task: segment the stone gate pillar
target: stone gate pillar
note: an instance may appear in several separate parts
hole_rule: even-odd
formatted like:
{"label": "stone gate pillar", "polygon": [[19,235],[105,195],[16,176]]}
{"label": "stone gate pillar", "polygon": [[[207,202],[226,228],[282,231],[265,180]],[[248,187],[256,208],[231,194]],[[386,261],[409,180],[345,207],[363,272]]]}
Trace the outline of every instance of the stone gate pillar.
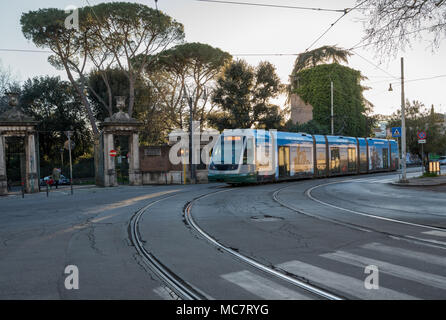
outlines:
{"label": "stone gate pillar", "polygon": [[135,119],[130,117],[127,113],[122,110],[125,108],[125,97],[120,97],[116,97],[118,110],[120,111],[107,118],[99,125],[102,131],[103,141],[104,169],[103,181],[100,182],[100,185],[105,187],[118,186],[115,162],[115,158],[110,156],[110,151],[114,149],[114,136],[128,136],[129,140],[129,153],[128,157],[129,165],[129,185],[142,185],[142,179],[139,161],[139,131],[142,125],[142,124]]}
{"label": "stone gate pillar", "polygon": [[130,136],[129,141],[130,150],[129,161],[129,185],[142,185],[142,176],[140,168],[139,145],[139,135],[137,132],[133,132]]}
{"label": "stone gate pillar", "polygon": [[103,148],[104,156],[104,186],[110,187],[118,185],[117,181],[117,177],[115,165],[115,158],[110,156],[110,151],[114,149],[114,137],[112,132],[105,131],[103,134],[104,144],[104,150]]}
{"label": "stone gate pillar", "polygon": [[30,117],[24,114],[18,105],[18,94],[10,93],[9,95],[9,107],[5,107],[7,110],[0,115],[0,195],[7,193],[7,173],[5,158],[5,153],[6,137],[22,137],[26,140],[24,141],[25,151],[25,176],[21,178],[24,180],[25,191],[28,193],[32,193],[39,192],[39,179],[37,172],[39,161],[36,150],[36,142],[35,138],[37,122]]}
{"label": "stone gate pillar", "polygon": [[38,159],[36,159],[37,152],[36,154],[35,134],[32,133],[25,136],[25,166],[26,164],[25,170],[26,174],[25,181],[25,191],[28,193],[32,193],[39,192],[39,178],[37,172]]}

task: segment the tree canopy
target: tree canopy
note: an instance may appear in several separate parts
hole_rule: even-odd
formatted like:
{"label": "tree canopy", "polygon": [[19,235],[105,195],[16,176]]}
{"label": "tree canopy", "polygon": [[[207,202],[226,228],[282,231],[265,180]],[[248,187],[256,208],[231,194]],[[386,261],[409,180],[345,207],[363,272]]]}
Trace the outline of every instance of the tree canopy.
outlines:
{"label": "tree canopy", "polygon": [[371,105],[364,99],[363,94],[364,87],[361,86],[360,82],[363,77],[359,71],[336,63],[332,64],[321,64],[314,67],[305,69],[299,72],[295,75],[299,85],[292,93],[296,93],[307,103],[313,105],[313,120],[323,127],[329,127],[331,116],[331,93],[330,82],[333,81],[334,91],[334,126],[335,134],[354,136],[370,136],[372,124],[367,116],[371,111]]}
{"label": "tree canopy", "polygon": [[[373,0],[364,1],[356,0],[363,7],[365,31],[366,34],[363,40],[364,44],[371,44],[383,57],[397,53],[399,49],[404,49],[411,44],[413,40],[417,39],[425,41],[429,41],[433,48],[438,47],[442,40],[446,31],[446,0],[383,0],[379,1]],[[424,34],[423,31],[429,31],[428,35]]]}
{"label": "tree canopy", "polygon": [[[128,113],[132,115],[135,99],[135,83],[137,78],[146,66],[152,62],[149,58],[154,54],[166,49],[170,44],[181,41],[184,37],[184,29],[182,25],[163,13],[142,4],[122,2],[112,3],[103,3],[90,7],[79,8],[79,30],[65,28],[64,22],[67,16],[65,11],[53,8],[31,11],[22,15],[21,19],[22,31],[25,37],[33,42],[36,46],[50,49],[54,54],[49,59],[50,63],[57,67],[65,70],[70,81],[80,97],[83,104],[87,111],[93,131],[98,136],[96,120],[87,97],[88,82],[86,78],[87,66],[94,65],[98,73],[102,73],[102,78],[108,91],[107,100],[100,101],[111,113],[112,103],[109,98],[117,95],[111,91],[106,74],[107,70],[111,68],[119,68],[126,75],[129,85]],[[142,56],[137,65],[133,64],[136,56]]]}
{"label": "tree canopy", "polygon": [[279,107],[271,103],[270,99],[275,98],[283,89],[274,67],[268,62],[262,62],[255,68],[249,65],[243,60],[237,60],[226,66],[218,80],[216,89],[212,99],[213,103],[220,108],[208,117],[209,124],[221,130],[225,129],[248,128],[252,127],[270,129],[279,129],[283,124],[283,116]]}
{"label": "tree canopy", "polygon": [[26,80],[21,89],[21,105],[23,110],[34,118],[38,123],[37,129],[39,132],[40,155],[45,162],[49,162],[60,158],[60,151],[67,139],[64,132],[72,127],[74,134],[71,139],[76,143],[72,153],[74,159],[86,153],[91,151],[91,132],[88,127],[87,123],[88,121],[82,110],[82,104],[78,96],[69,82],[63,81],[58,77],[43,76]]}
{"label": "tree canopy", "polygon": [[[427,134],[427,142],[424,146],[424,151],[427,153],[443,154],[446,149],[446,135],[442,126],[444,122],[444,115],[436,113],[433,107],[429,110],[424,104],[419,101],[412,101],[406,100],[405,116],[406,126],[406,138],[407,148],[410,153],[421,155],[421,146],[418,142],[417,131],[425,131]],[[390,116],[389,123],[389,127],[401,127],[401,110],[399,110]]]}
{"label": "tree canopy", "polygon": [[157,102],[162,105],[165,110],[172,115],[173,124],[178,128],[184,128],[188,122],[189,114],[189,108],[183,99],[185,90],[188,95],[192,97],[192,111],[194,120],[204,123],[208,114],[212,109],[208,102],[215,86],[215,82],[223,67],[232,60],[232,56],[228,53],[219,49],[206,44],[198,43],[185,43],[159,53],[155,58],[156,62],[146,69],[146,77],[150,86],[155,90],[160,100]]}

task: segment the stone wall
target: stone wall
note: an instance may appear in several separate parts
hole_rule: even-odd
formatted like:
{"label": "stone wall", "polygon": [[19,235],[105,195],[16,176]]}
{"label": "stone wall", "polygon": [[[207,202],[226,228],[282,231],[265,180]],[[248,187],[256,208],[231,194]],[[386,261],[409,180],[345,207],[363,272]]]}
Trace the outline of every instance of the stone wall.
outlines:
{"label": "stone wall", "polygon": [[299,95],[293,94],[290,99],[291,109],[291,119],[294,125],[295,124],[302,124],[308,122],[313,119],[313,107],[309,104],[305,103]]}
{"label": "stone wall", "polygon": [[[170,162],[169,157],[170,146],[166,145],[167,146],[152,146],[148,147],[140,146],[140,164],[142,175],[142,182],[144,185],[151,184],[182,184],[184,179],[183,166],[182,164],[175,165]],[[204,170],[197,170],[196,173],[198,183],[208,183],[208,169]],[[187,180],[190,180],[189,166],[187,164],[186,169]]]}
{"label": "stone wall", "polygon": [[[158,184],[183,184],[183,171],[170,171],[166,172],[142,172],[143,185]],[[197,173],[197,183],[208,183],[208,170],[197,170],[196,175]],[[190,173],[186,172],[187,176]]]}

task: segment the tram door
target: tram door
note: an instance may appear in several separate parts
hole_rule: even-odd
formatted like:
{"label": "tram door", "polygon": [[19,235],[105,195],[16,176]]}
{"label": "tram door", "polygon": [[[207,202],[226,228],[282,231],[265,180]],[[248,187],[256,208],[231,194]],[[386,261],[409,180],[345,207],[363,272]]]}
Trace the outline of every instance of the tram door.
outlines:
{"label": "tram door", "polygon": [[389,156],[388,149],[384,149],[382,150],[383,154],[383,169],[388,169],[389,167]]}
{"label": "tram door", "polygon": [[290,175],[290,148],[288,147],[279,147],[278,152],[279,152],[278,156],[279,168],[279,178],[285,177],[289,177]]}

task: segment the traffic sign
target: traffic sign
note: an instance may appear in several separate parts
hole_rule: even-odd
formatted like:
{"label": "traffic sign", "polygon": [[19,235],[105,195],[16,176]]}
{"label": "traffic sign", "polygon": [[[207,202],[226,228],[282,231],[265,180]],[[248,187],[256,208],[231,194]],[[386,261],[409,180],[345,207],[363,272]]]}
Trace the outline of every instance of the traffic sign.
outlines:
{"label": "traffic sign", "polygon": [[[69,150],[69,141],[67,141],[69,140],[65,141],[64,146],[65,149],[68,150]],[[72,151],[75,147],[75,142],[71,140],[70,139],[71,145],[71,149]]]}
{"label": "traffic sign", "polygon": [[116,157],[117,156],[117,152],[115,150],[111,150],[109,154],[111,157]]}
{"label": "traffic sign", "polygon": [[394,127],[390,130],[392,130],[392,137],[401,137],[401,131],[402,133],[401,127]]}
{"label": "traffic sign", "polygon": [[426,139],[422,139],[418,140],[418,143],[421,144],[426,144]]}
{"label": "traffic sign", "polygon": [[419,140],[425,140],[427,136],[425,131],[419,131],[417,134]]}

